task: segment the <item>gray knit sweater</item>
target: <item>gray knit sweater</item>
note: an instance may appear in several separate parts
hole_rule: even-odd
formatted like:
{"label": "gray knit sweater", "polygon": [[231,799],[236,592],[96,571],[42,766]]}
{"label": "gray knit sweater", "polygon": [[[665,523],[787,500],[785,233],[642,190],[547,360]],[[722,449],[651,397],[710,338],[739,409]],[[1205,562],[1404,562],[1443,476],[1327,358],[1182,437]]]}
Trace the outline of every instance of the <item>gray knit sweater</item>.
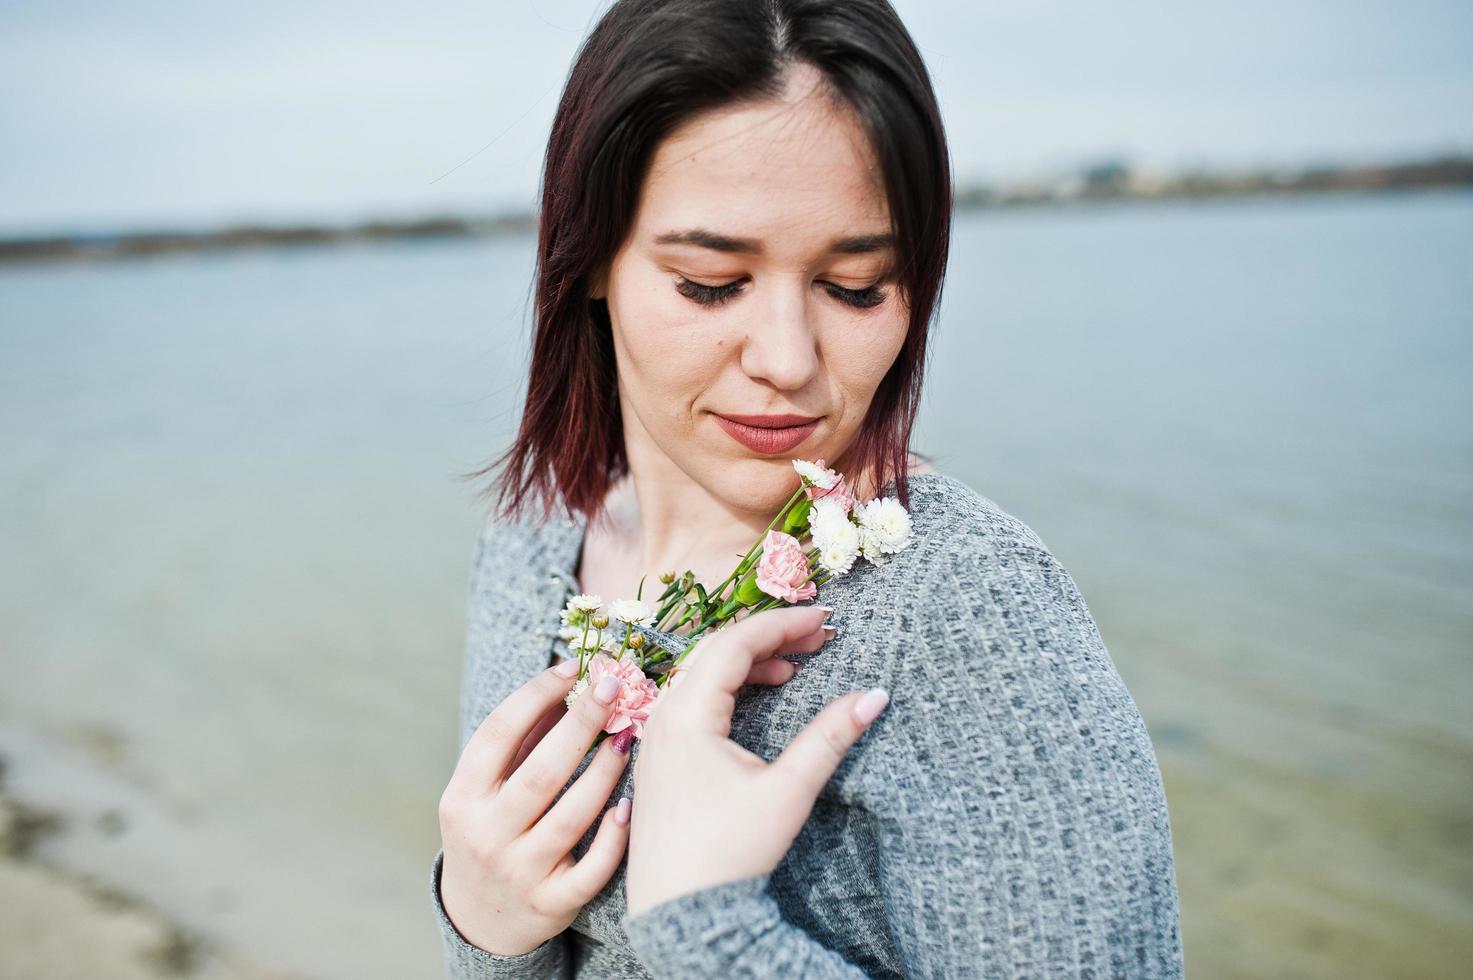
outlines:
{"label": "gray knit sweater", "polygon": [[[913,543],[883,567],[864,563],[820,591],[839,632],[793,679],[777,687],[747,685],[738,698],[729,737],[765,759],[773,759],[825,703],[851,690],[882,686],[892,699],[827,783],[802,831],[774,872],[679,896],[630,918],[626,913],[623,866],[566,931],[521,956],[496,956],[467,943],[448,919],[438,897],[443,850],[435,856],[430,881],[452,979],[552,977],[625,978],[1089,977],[1169,978],[1183,975],[1178,902],[1168,815],[1158,764],[1146,729],[1072,578],[1028,526],[950,476],[927,474],[912,478]],[[474,551],[460,721],[460,746],[498,702],[551,660],[560,608],[573,589],[584,527],[560,518],[540,527],[489,524]],[[610,798],[632,794],[633,759]],[[573,851],[582,857],[598,821]]]}

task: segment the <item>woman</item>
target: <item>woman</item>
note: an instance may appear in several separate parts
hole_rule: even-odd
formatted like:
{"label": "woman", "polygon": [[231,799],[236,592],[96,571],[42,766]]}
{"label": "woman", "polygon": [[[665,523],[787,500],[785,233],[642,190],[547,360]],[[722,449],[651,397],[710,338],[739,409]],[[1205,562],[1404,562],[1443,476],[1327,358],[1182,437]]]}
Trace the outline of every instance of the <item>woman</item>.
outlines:
{"label": "woman", "polygon": [[[501,462],[502,517],[487,523],[474,558],[459,762],[439,806],[444,843],[430,878],[452,977],[1180,976],[1182,964],[1170,831],[1155,752],[1073,580],[1026,524],[908,454],[928,331],[945,267],[952,197],[944,135],[928,75],[908,34],[884,0],[619,0],[580,49],[553,126],[544,175],[533,363],[520,435]],[[796,486],[793,458],[834,460],[863,496],[895,494],[911,508],[913,543],[885,565],[860,568],[824,587],[820,606],[765,611],[703,641],[638,741],[614,737],[584,757],[616,690],[589,689],[564,708],[573,679],[556,668],[557,612],[575,591],[632,597],[641,578],[688,567],[707,585],[721,580]],[[818,650],[801,670],[784,655]]]}

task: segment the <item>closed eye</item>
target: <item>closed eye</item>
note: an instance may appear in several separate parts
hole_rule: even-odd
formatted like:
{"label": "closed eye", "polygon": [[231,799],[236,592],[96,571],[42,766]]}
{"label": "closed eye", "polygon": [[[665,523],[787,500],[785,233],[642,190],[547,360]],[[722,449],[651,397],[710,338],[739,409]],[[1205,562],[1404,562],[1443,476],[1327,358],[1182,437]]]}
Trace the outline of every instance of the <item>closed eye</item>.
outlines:
{"label": "closed eye", "polygon": [[713,286],[692,281],[677,275],[676,289],[684,296],[702,305],[709,306],[720,306],[740,292],[740,280],[728,284]]}
{"label": "closed eye", "polygon": [[[701,305],[715,307],[724,304],[742,291],[742,280],[737,280],[730,283],[713,286],[692,281],[677,275],[676,288],[682,295]],[[829,293],[849,306],[860,309],[874,308],[882,304],[888,293],[877,283],[854,291],[829,282],[823,284]]]}

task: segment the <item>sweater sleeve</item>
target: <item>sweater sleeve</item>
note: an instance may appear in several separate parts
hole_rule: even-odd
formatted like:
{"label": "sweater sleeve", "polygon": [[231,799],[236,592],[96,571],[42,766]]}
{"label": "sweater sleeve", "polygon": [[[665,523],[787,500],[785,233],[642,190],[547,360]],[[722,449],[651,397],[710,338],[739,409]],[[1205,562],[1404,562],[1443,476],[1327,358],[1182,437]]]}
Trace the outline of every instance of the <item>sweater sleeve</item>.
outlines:
{"label": "sweater sleeve", "polygon": [[731,978],[735,980],[762,980],[779,975],[816,980],[863,980],[864,972],[784,918],[767,888],[770,876],[762,875],[716,885],[670,899],[631,917],[626,913],[621,922],[636,955],[655,978]]}
{"label": "sweater sleeve", "polygon": [[1158,980],[1183,976],[1177,895],[1168,818],[1159,768],[1147,731],[1073,580],[1026,524],[1017,523],[960,529],[977,535],[976,547],[950,547],[931,573],[932,596],[914,599],[912,641],[893,655],[892,706],[878,721],[863,792],[875,814],[881,895],[905,977],[1124,977]]}
{"label": "sweater sleeve", "polygon": [[[434,857],[430,878],[431,897],[442,936],[447,976],[452,980],[536,980],[571,977],[570,934],[566,930],[532,950],[516,955],[494,954],[469,942],[457,929],[444,909],[441,890],[444,854],[442,847]],[[488,640],[494,629],[496,611],[486,607],[486,597],[493,594],[488,585],[492,573],[490,557],[512,544],[494,523],[487,523],[474,543],[470,564],[466,632],[463,650],[458,739],[461,752],[487,711],[489,700],[479,685],[490,674],[483,665],[494,652]]]}
{"label": "sweater sleeve", "polygon": [[431,893],[441,932],[448,977],[452,980],[541,980],[570,977],[567,932],[560,933],[534,949],[518,955],[493,954],[471,943],[462,936],[447,915],[441,898],[440,883],[443,865],[443,848],[435,856],[430,879]]}

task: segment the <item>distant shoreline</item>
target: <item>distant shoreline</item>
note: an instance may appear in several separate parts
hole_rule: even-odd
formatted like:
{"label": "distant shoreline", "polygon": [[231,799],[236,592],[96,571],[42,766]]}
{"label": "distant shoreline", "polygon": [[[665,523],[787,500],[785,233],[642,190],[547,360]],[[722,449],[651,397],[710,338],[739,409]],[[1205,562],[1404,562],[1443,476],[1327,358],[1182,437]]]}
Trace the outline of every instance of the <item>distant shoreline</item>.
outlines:
{"label": "distant shoreline", "polygon": [[[988,185],[958,186],[955,205],[959,211],[1040,207],[1066,207],[1110,201],[1169,201],[1342,193],[1369,193],[1473,186],[1473,156],[1455,155],[1377,166],[1314,167],[1295,170],[1257,171],[1230,174],[1200,170],[1171,175],[1139,172],[1122,162],[1106,162],[1065,177],[995,187]],[[207,231],[143,230],[101,234],[69,234],[0,238],[0,264],[129,259],[183,253],[229,251],[269,247],[337,245],[382,240],[467,238],[525,234],[536,231],[536,216],[531,214],[505,214],[491,217],[441,216],[403,221],[374,221],[348,225],[242,225]]]}

